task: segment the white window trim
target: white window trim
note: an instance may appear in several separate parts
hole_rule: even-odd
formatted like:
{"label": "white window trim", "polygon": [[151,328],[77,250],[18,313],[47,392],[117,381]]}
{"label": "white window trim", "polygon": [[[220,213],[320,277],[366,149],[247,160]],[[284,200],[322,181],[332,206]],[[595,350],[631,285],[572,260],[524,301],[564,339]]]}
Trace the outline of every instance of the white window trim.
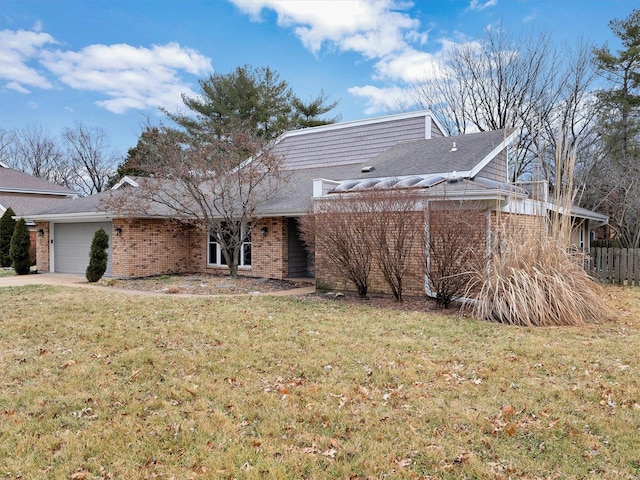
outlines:
{"label": "white window trim", "polygon": [[[228,265],[221,262],[224,260],[220,244],[216,241],[212,241],[213,234],[209,233],[206,237],[207,241],[207,266],[217,268],[228,268]],[[251,248],[252,241],[247,242],[243,242],[240,253],[240,261],[238,267],[239,269],[248,270],[251,268],[251,263],[245,265],[245,249],[247,245]],[[211,245],[215,244],[216,248],[216,257],[218,261],[217,263],[211,263]]]}

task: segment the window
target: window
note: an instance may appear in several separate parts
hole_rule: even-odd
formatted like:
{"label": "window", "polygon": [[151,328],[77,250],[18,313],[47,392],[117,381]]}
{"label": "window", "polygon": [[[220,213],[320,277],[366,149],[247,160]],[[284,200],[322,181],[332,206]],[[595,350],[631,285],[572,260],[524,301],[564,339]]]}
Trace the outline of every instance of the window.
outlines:
{"label": "window", "polygon": [[[225,259],[220,246],[217,235],[210,233],[208,236],[208,265],[223,266],[227,265],[226,259]],[[241,247],[239,266],[251,266],[251,227],[249,224],[245,230],[244,240]]]}

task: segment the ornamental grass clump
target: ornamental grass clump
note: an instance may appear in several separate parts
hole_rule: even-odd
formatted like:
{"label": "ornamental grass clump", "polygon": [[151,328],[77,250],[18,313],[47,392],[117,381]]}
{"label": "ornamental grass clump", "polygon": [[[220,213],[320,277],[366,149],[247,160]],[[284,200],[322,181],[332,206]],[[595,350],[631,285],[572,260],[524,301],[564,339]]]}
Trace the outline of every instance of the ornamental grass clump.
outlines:
{"label": "ornamental grass clump", "polygon": [[492,255],[491,260],[483,271],[475,272],[480,284],[473,309],[475,316],[485,320],[520,326],[573,326],[600,320],[606,317],[599,286],[589,277],[582,265],[582,255],[569,253],[562,243],[551,237],[542,236],[533,238],[517,235],[507,227],[503,236],[500,250]]}
{"label": "ornamental grass clump", "polygon": [[498,225],[494,231],[491,252],[486,265],[476,270],[469,290],[474,292],[473,314],[481,319],[519,326],[575,326],[604,319],[607,315],[600,286],[593,281],[584,268],[585,254],[579,251],[572,245],[571,234],[575,227],[571,215],[573,200],[573,173],[576,156],[570,155],[561,146],[556,153],[556,183],[555,194],[549,216],[546,206],[542,206],[538,216],[531,216],[523,222],[522,216],[510,214],[499,215],[497,221]]}

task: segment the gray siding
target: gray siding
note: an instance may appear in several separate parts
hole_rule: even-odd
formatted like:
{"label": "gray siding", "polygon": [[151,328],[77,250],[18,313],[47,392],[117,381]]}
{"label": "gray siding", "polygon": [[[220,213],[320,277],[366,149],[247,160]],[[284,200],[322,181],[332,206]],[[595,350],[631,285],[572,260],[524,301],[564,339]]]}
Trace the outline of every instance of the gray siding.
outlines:
{"label": "gray siding", "polygon": [[342,128],[327,129],[285,137],[274,149],[274,153],[285,155],[287,167],[295,169],[342,165],[365,162],[394,145],[409,141],[425,139],[425,116],[411,118],[399,119],[371,124],[359,124]]}
{"label": "gray siding", "polygon": [[111,242],[112,222],[97,222],[95,223],[58,223],[54,224],[53,235],[54,242],[53,243],[54,260],[53,268],[56,273],[67,273],[84,275],[89,262],[89,253],[94,234],[99,228],[103,228],[110,238],[110,246],[108,250],[108,261],[107,270],[104,275],[110,278],[112,269],[111,248]]}
{"label": "gray siding", "polygon": [[288,276],[291,278],[311,277],[308,266],[309,264],[308,259],[309,255],[303,243],[300,238],[298,231],[298,223],[297,218],[288,218],[288,223],[287,227],[288,231]]}
{"label": "gray siding", "polygon": [[431,122],[431,138],[433,139],[437,138],[441,138],[445,136],[444,134],[438,127],[434,122]]}
{"label": "gray siding", "polygon": [[477,176],[501,182],[506,182],[508,177],[507,174],[506,151],[505,149],[495,157],[479,172]]}

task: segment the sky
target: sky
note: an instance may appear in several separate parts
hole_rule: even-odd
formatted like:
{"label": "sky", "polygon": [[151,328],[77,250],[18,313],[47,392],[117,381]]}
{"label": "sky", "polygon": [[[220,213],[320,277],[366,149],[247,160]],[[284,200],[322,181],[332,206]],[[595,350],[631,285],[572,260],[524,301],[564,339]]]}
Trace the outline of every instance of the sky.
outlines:
{"label": "sky", "polygon": [[339,116],[343,122],[394,113],[414,80],[437,74],[452,45],[478,40],[486,29],[502,28],[515,35],[525,32],[549,33],[561,49],[582,40],[591,45],[619,46],[607,23],[613,18],[624,19],[639,2],[635,0],[0,0],[0,129],[11,130],[38,124],[54,136],[78,123],[103,130],[113,152],[122,157],[135,145],[146,121],[157,123],[165,118],[159,108],[177,112],[183,105],[180,95],[197,96],[199,79],[232,72],[237,66],[269,67],[277,72],[303,101],[315,98],[321,91],[340,104],[329,114]]}

